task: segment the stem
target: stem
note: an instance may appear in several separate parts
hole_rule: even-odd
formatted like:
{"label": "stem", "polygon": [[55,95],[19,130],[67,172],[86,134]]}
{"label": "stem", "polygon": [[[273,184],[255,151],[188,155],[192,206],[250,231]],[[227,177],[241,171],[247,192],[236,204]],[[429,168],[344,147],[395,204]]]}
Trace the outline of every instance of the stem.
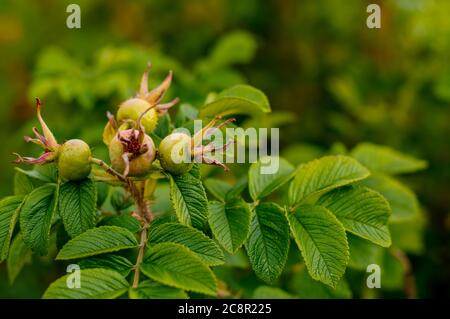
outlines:
{"label": "stem", "polygon": [[91,163],[95,164],[103,168],[107,172],[112,175],[118,178],[120,181],[128,183],[128,179],[124,176],[116,171],[111,167],[108,165],[103,161],[99,159],[93,158],[90,159]]}
{"label": "stem", "polygon": [[134,274],[132,287],[137,288],[139,284],[140,269],[143,259],[148,238],[148,229],[154,218],[154,216],[145,198],[145,182],[139,181],[136,182],[131,180],[127,177],[119,173],[100,159],[91,158],[91,163],[98,165],[104,169],[110,174],[116,177],[121,181],[125,183],[130,193],[134,200],[136,209],[133,216],[141,223],[142,227],[140,234],[140,240],[138,256],[134,268]]}
{"label": "stem", "polygon": [[134,267],[134,274],[132,288],[137,288],[139,283],[140,269],[141,264],[143,260],[146,245],[147,241],[147,230],[148,226],[142,229],[140,239],[139,251],[135,266]]}
{"label": "stem", "polygon": [[144,196],[145,190],[145,183],[136,183],[132,181],[128,180],[128,186],[131,193],[134,199],[137,209],[135,217],[143,224],[142,229],[140,235],[140,240],[138,256],[136,262],[134,266],[134,274],[132,287],[137,288],[139,283],[140,269],[143,259],[148,238],[148,229],[150,225],[154,218],[149,206],[146,201]]}

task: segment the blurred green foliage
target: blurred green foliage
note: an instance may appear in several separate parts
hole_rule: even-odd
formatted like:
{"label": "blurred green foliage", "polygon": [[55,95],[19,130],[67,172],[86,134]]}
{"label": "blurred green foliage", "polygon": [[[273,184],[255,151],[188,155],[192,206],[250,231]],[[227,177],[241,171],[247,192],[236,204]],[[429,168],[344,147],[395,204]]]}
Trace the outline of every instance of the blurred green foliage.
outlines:
{"label": "blurred green foliage", "polygon": [[[66,29],[66,6],[73,1],[39,0],[2,0],[0,7],[0,133],[3,137],[0,152],[0,195],[11,193],[13,172],[11,152],[30,153],[22,138],[35,124],[33,98],[38,95],[43,101],[45,117],[57,136],[64,138],[82,137],[93,147],[95,156],[106,158],[106,150],[100,140],[107,110],[115,111],[117,104],[137,90],[139,78],[148,60],[153,63],[149,86],[158,84],[169,70],[174,70],[174,84],[167,99],[179,96],[184,105],[180,106],[186,117],[205,101],[209,92],[216,92],[235,84],[250,83],[267,93],[275,113],[255,119],[243,119],[248,126],[281,127],[282,155],[295,165],[329,152],[342,153],[362,141],[387,145],[428,161],[430,167],[419,175],[401,177],[419,196],[423,214],[411,221],[410,228],[391,229],[411,258],[420,297],[449,296],[450,256],[448,236],[450,229],[450,142],[450,66],[448,56],[450,52],[450,1],[406,0],[378,1],[382,9],[382,29],[376,30],[365,28],[366,6],[373,1],[297,0],[271,1],[246,0],[98,1],[78,0],[82,14],[81,29]],[[26,267],[23,276],[12,289],[7,282],[5,272],[0,268],[0,297],[39,296],[53,278],[46,269],[34,277]],[[253,284],[247,273],[239,277],[230,277],[230,284],[245,290],[246,283]],[[304,271],[298,271],[299,280],[290,284],[296,287],[309,284]],[[425,242],[411,235],[411,229],[419,228],[421,234],[426,227]],[[168,207],[166,193],[160,190],[158,208]],[[387,297],[401,295],[401,282],[392,293],[384,293]],[[348,296],[348,287],[342,286],[338,296]],[[330,292],[317,288],[317,295],[326,296]],[[360,296],[371,297],[367,292],[356,290]],[[228,278],[228,270],[223,268],[223,277]]]}

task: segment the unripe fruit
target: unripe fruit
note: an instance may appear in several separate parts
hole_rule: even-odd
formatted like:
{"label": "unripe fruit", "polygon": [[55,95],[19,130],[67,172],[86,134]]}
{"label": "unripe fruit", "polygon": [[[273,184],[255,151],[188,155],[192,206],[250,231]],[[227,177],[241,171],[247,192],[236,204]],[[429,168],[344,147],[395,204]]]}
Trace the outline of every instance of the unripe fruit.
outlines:
{"label": "unripe fruit", "polygon": [[182,133],[172,133],[166,137],[162,140],[159,146],[159,153],[160,163],[163,169],[175,175],[181,175],[190,171],[193,165],[191,158],[191,137],[186,134]]}
{"label": "unripe fruit", "polygon": [[155,107],[154,109],[147,110],[152,106],[146,101],[140,98],[132,98],[120,104],[117,115],[117,119],[119,123],[123,121],[130,120],[137,122],[141,114],[148,110],[143,116],[141,122],[147,134],[151,133],[156,128],[158,120],[158,115]]}
{"label": "unripe fruit", "polygon": [[85,178],[90,175],[91,169],[91,151],[89,145],[83,141],[78,139],[73,139],[64,143],[60,148],[58,152],[58,169],[61,176],[66,179],[72,181],[76,181],[81,180]]}
{"label": "unripe fruit", "polygon": [[125,172],[127,166],[124,158],[124,154],[128,154],[129,162],[129,167],[128,176],[135,177],[140,177],[149,173],[156,154],[155,147],[152,139],[144,133],[142,143],[138,142],[139,130],[129,129],[118,133],[112,140],[109,146],[109,152],[112,168],[120,173]]}

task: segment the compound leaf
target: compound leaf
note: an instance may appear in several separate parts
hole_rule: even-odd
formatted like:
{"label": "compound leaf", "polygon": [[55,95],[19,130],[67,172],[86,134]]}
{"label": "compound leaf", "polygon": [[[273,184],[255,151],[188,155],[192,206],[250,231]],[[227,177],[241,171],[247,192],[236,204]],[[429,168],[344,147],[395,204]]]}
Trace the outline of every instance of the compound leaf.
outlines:
{"label": "compound leaf", "polygon": [[61,185],[59,193],[59,213],[63,221],[64,226],[67,232],[71,237],[75,237],[89,229],[95,226],[96,220],[96,206],[97,188],[94,182],[90,179],[85,179],[80,181],[70,181]]}
{"label": "compound leaf", "polygon": [[47,184],[35,189],[27,196],[22,206],[20,214],[20,227],[23,234],[23,240],[31,250],[41,255],[46,255],[48,251],[51,222],[57,207],[57,188],[55,184]]}
{"label": "compound leaf", "polygon": [[349,249],[344,228],[334,215],[325,208],[320,206],[305,205],[297,208],[296,211],[287,215],[290,226],[296,242],[301,251],[308,270],[312,278],[320,281],[334,288],[338,283],[345,271],[349,257]]}
{"label": "compound leaf", "polygon": [[100,254],[112,252],[124,249],[134,248],[138,245],[137,241],[133,233],[124,228],[115,226],[102,226],[100,227],[91,229],[72,239],[62,248],[56,258],[58,260],[67,260],[87,257]]}
{"label": "compound leaf", "polygon": [[0,262],[7,258],[10,244],[14,229],[20,209],[24,196],[10,196],[5,198],[0,201]]}
{"label": "compound leaf", "polygon": [[250,226],[251,212],[247,203],[241,199],[237,198],[232,198],[226,203],[214,202],[210,202],[209,209],[209,223],[214,236],[217,240],[228,252],[233,253],[239,249],[247,238]]}
{"label": "compound leaf", "polygon": [[291,184],[289,190],[289,204],[291,207],[297,205],[306,199],[308,196],[320,194],[331,190],[357,181],[365,178],[370,175],[368,170],[353,158],[340,155],[335,156],[326,156],[316,160],[311,161],[299,167]]}
{"label": "compound leaf", "polygon": [[174,176],[170,176],[170,197],[177,216],[180,223],[202,229],[206,226],[207,219],[208,203],[206,193],[199,176],[196,176],[195,172],[190,172],[183,175]]}
{"label": "compound leaf", "polygon": [[173,287],[214,296],[217,290],[215,277],[213,273],[194,253],[184,246],[176,243],[159,243],[150,247],[145,257],[144,262],[141,266],[141,270],[145,275],[154,280],[163,284]]}
{"label": "compound leaf", "polygon": [[206,265],[213,266],[219,265],[224,263],[224,256],[222,251],[218,245],[211,239],[198,230],[195,229],[188,226],[176,223],[165,223],[154,227],[150,227],[149,242],[152,243],[157,243],[168,242],[177,243],[185,246],[197,255]]}
{"label": "compound leaf", "polygon": [[119,297],[125,293],[129,288],[129,284],[124,277],[117,272],[112,270],[96,268],[98,269],[88,269],[80,270],[79,276],[80,282],[80,288],[73,287],[72,289],[68,283],[77,284],[70,279],[76,274],[68,274],[58,279],[48,287],[43,296],[44,299],[114,299]]}
{"label": "compound leaf", "polygon": [[388,203],[384,197],[378,193],[365,187],[358,187],[350,186],[334,190],[324,195],[318,200],[317,204],[326,208],[334,214],[348,231],[363,238],[367,239],[380,246],[387,247],[391,246],[391,239],[389,230],[387,225],[390,214],[390,208]]}
{"label": "compound leaf", "polygon": [[282,208],[273,203],[262,203],[255,208],[250,228],[250,232],[246,244],[246,250],[255,273],[263,280],[269,282],[273,282],[281,273],[285,265],[287,259],[290,239],[289,234],[289,226]]}

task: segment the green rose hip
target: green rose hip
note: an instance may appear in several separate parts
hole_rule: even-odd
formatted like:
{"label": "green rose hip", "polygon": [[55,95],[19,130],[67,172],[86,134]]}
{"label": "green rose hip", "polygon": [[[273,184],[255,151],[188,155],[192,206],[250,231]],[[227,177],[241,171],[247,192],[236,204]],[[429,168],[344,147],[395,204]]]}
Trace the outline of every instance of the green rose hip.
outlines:
{"label": "green rose hip", "polygon": [[58,158],[57,162],[60,175],[64,178],[71,181],[76,181],[81,180],[89,176],[91,169],[91,151],[89,145],[83,141],[78,139],[73,139],[64,143],[60,148],[58,154]]}

